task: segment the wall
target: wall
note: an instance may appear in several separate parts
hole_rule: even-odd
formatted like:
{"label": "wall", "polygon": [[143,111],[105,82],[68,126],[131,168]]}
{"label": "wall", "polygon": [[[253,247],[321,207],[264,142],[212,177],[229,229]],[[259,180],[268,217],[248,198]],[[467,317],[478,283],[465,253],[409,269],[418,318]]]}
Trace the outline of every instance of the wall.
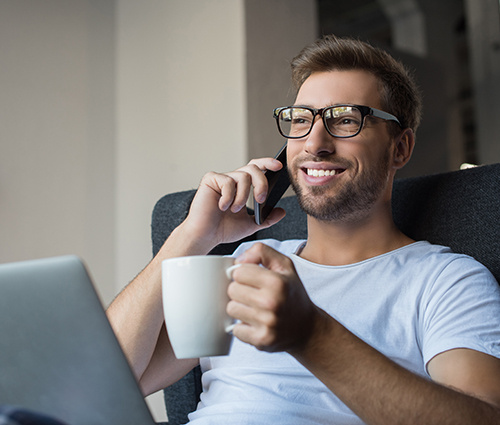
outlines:
{"label": "wall", "polygon": [[91,0],[72,2],[61,0],[48,0],[41,2],[34,0],[3,0],[0,4],[0,55],[2,59],[0,70],[0,203],[0,263],[72,253],[82,256],[90,266],[102,296],[109,299],[113,292],[115,252],[114,247],[114,221],[115,217],[114,184],[115,180],[114,97],[114,3],[110,1]]}

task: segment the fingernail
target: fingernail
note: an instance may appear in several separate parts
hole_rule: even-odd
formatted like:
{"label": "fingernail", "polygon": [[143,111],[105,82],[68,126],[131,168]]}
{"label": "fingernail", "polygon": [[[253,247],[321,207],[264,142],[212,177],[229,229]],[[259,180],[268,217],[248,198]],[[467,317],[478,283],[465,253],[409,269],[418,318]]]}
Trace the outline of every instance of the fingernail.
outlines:
{"label": "fingernail", "polygon": [[242,208],[241,206],[234,205],[231,207],[231,211],[234,213],[238,213]]}
{"label": "fingernail", "polygon": [[263,203],[266,200],[267,194],[266,192],[262,193],[258,196],[257,202],[259,203]]}

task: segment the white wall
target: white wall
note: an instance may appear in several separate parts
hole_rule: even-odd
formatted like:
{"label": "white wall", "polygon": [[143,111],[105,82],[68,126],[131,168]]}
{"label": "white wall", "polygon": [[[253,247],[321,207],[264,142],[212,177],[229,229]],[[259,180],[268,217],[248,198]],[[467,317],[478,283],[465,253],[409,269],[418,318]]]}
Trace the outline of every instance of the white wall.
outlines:
{"label": "white wall", "polygon": [[113,292],[114,270],[114,230],[115,204],[113,196],[115,176],[114,133],[114,65],[113,57],[114,17],[113,2],[49,0],[1,0],[0,5],[0,172],[0,263],[72,253],[82,256],[90,266],[103,296],[109,298]]}

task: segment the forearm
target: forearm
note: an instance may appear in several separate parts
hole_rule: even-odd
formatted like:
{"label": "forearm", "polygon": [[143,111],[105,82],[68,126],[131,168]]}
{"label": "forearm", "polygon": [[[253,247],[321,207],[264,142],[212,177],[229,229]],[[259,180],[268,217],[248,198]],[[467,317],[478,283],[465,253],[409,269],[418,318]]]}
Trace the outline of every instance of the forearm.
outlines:
{"label": "forearm", "polygon": [[[109,307],[107,311],[108,318],[137,378],[140,379],[147,368],[157,347],[159,336],[163,328],[164,318],[161,297],[161,263],[164,259],[191,255],[206,254],[209,248],[201,246],[196,238],[190,234],[186,228],[182,225],[173,231],[171,235],[151,262],[118,296]],[[165,347],[161,347],[164,352]]]}
{"label": "forearm", "polygon": [[163,318],[161,308],[161,284],[160,269],[157,264],[157,259],[153,259],[151,263],[121,292],[109,307],[107,311],[108,318],[137,379],[141,377],[151,357],[157,341]]}
{"label": "forearm", "polygon": [[405,424],[454,424],[500,424],[500,412],[494,407],[478,399],[437,384],[416,375],[401,367],[362,341],[322,311],[310,340],[302,349],[291,353],[314,374],[353,411],[368,424],[374,425]]}

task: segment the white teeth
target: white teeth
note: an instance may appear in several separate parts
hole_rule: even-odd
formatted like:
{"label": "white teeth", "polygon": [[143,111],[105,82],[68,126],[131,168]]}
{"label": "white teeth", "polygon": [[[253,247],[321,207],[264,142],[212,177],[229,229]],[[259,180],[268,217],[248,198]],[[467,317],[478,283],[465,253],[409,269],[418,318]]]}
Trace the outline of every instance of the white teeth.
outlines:
{"label": "white teeth", "polygon": [[336,174],[336,170],[326,170],[320,169],[322,170],[314,169],[307,169],[307,173],[309,176],[318,177],[329,176],[333,176]]}

